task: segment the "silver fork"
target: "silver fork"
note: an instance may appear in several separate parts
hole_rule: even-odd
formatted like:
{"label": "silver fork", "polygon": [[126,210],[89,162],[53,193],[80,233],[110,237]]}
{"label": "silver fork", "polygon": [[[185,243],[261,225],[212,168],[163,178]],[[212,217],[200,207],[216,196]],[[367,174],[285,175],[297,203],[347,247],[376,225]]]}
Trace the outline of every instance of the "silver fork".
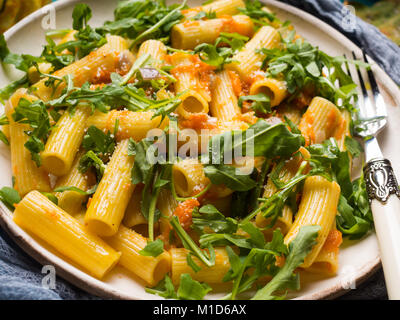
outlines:
{"label": "silver fork", "polygon": [[[400,299],[400,192],[393,169],[389,160],[383,157],[376,136],[383,130],[387,123],[387,115],[385,102],[380,92],[374,75],[371,69],[367,70],[368,79],[364,79],[358,66],[356,66],[357,74],[362,92],[362,98],[358,103],[360,120],[364,120],[363,131],[356,133],[365,140],[365,159],[364,174],[368,196],[370,201],[380,252],[389,299]],[[372,93],[373,99],[370,98],[365,83],[369,82]],[[364,52],[363,56],[364,62],[369,62]],[[357,56],[352,52],[354,60]],[[347,71],[351,77],[350,71],[347,67]]]}

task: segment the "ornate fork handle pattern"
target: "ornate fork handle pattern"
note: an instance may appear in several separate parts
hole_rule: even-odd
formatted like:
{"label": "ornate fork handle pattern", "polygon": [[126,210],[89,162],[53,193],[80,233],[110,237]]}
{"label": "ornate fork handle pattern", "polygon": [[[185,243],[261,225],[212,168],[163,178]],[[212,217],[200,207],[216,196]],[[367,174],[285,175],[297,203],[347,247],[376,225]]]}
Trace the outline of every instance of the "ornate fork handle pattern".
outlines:
{"label": "ornate fork handle pattern", "polygon": [[368,196],[369,200],[376,199],[385,204],[391,194],[397,195],[400,199],[400,191],[393,169],[389,160],[385,159],[375,159],[368,162],[364,168],[364,174]]}

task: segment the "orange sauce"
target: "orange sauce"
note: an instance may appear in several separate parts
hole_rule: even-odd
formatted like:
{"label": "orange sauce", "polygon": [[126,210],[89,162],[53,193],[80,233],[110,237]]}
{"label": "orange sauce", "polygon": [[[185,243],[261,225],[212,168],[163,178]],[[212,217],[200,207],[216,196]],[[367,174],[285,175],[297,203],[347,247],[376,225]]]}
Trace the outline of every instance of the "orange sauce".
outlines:
{"label": "orange sauce", "polygon": [[340,231],[336,230],[331,230],[328,235],[323,247],[324,249],[330,252],[338,252],[338,250],[342,242],[342,234]]}
{"label": "orange sauce", "polygon": [[193,198],[192,198],[180,203],[176,208],[173,215],[177,216],[181,225],[185,230],[189,228],[192,223],[192,213],[194,208],[199,206],[200,204],[198,200]]}

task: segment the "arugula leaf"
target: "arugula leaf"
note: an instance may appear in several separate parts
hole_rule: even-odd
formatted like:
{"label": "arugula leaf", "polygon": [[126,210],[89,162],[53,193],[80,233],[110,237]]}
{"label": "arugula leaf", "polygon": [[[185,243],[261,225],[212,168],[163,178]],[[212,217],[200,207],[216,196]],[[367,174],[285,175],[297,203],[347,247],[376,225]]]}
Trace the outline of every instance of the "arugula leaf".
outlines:
{"label": "arugula leaf", "polygon": [[150,36],[154,39],[163,39],[167,38],[172,27],[179,22],[183,17],[180,10],[186,5],[185,0],[181,5],[175,4],[166,6],[164,1],[159,0],[155,1],[149,0],[130,0],[128,1],[120,1],[114,13],[114,21],[108,21],[100,28],[96,30],[100,33],[110,33],[126,37],[131,39],[135,39],[131,46],[139,44]]}
{"label": "arugula leaf", "polygon": [[284,243],[283,235],[281,234],[280,230],[275,230],[273,234],[273,238],[270,242],[266,243],[260,230],[250,223],[247,223],[243,226],[249,234],[251,239],[246,239],[250,246],[251,251],[243,250],[242,249],[239,257],[231,248],[227,247],[228,256],[231,264],[231,268],[224,277],[223,281],[228,281],[233,280],[233,285],[232,292],[225,297],[225,299],[235,299],[238,294],[251,288],[258,278],[268,275],[272,276],[276,274],[278,270],[276,266],[276,256],[279,256],[288,252],[287,247]]}
{"label": "arugula leaf", "polygon": [[188,250],[208,267],[214,266],[215,262],[215,254],[214,250],[210,245],[208,248],[209,252],[208,254],[204,251],[199,248],[193,240],[186,232],[179,223],[179,219],[175,216],[170,218],[170,223],[173,228],[181,240],[184,247]]}
{"label": "arugula leaf", "polygon": [[[58,47],[54,40],[47,36],[46,37],[47,44],[43,46],[43,50],[40,56],[46,61],[52,65],[55,71],[69,65],[75,61],[75,58],[73,54],[66,53],[62,52],[62,48]],[[69,48],[68,50],[71,52],[75,52],[75,48]]]}
{"label": "arugula leaf", "polygon": [[216,12],[212,11],[207,12],[203,11],[201,11],[198,13],[192,18],[189,20],[200,20],[204,18],[209,19],[213,19],[217,18]]}
{"label": "arugula leaf", "polygon": [[95,193],[96,189],[97,186],[86,191],[83,190],[74,186],[62,186],[57,188],[56,188],[52,191],[57,192],[62,192],[60,193],[67,191],[71,191],[79,193],[81,195],[91,195]]}
{"label": "arugula leaf", "polygon": [[277,298],[273,294],[279,291],[289,289],[298,290],[300,286],[300,279],[298,274],[293,274],[294,270],[302,264],[304,260],[315,244],[315,241],[321,226],[302,226],[300,229],[295,239],[289,244],[289,252],[286,258],[285,264],[268,284],[258,291],[251,300],[269,300]]}
{"label": "arugula leaf", "polygon": [[350,160],[347,152],[340,151],[334,138],[330,138],[321,144],[316,144],[312,145],[307,148],[310,152],[311,156],[310,163],[314,170],[327,173],[328,174],[327,178],[330,179],[329,175],[340,184],[342,194],[348,197],[352,193],[352,189],[350,173]]}
{"label": "arugula leaf", "polygon": [[179,299],[190,300],[202,300],[206,294],[212,290],[210,286],[205,283],[201,283],[195,280],[193,280],[189,274],[181,274],[180,285],[177,292],[177,294]]}
{"label": "arugula leaf", "polygon": [[98,183],[100,181],[103,175],[106,168],[106,166],[102,160],[91,150],[88,151],[88,152],[84,154],[80,160],[79,165],[79,171],[83,173],[85,173],[90,169],[88,168],[94,167],[96,171],[96,175]]}
{"label": "arugula leaf", "polygon": [[351,240],[359,239],[365,235],[373,226],[373,222],[372,213],[370,207],[363,174],[352,183],[353,191],[347,200],[342,194],[339,200],[338,209],[339,214],[336,218],[338,228],[345,236],[349,236]]}
{"label": "arugula leaf", "polygon": [[355,139],[351,137],[347,136],[345,138],[345,146],[347,151],[349,151],[352,157],[355,158],[359,157],[360,153],[363,152],[363,148],[361,144]]}
{"label": "arugula leaf", "polygon": [[[232,59],[233,55],[237,53],[244,45],[249,38],[236,33],[221,33],[219,37],[216,40],[214,44],[203,43],[199,45],[194,48],[194,53],[197,53],[202,61],[214,67],[218,70],[222,70],[224,64],[227,64],[233,61]],[[220,46],[223,44],[225,46]]]}
{"label": "arugula leaf", "polygon": [[4,132],[0,130],[0,141],[4,143],[4,144],[9,146],[10,144],[8,139]]}
{"label": "arugula leaf", "polygon": [[[301,91],[306,87],[310,87],[314,89],[314,95],[319,95],[324,97],[338,105],[351,111],[355,110],[351,99],[357,100],[356,84],[352,81],[351,77],[344,72],[342,66],[344,62],[350,62],[360,64],[360,62],[345,59],[342,57],[332,57],[321,51],[307,42],[301,39],[294,40],[295,32],[293,29],[283,40],[283,48],[279,49],[268,49],[264,48],[257,51],[265,55],[265,59],[261,68],[268,66],[266,71],[267,77],[272,77],[279,78],[283,76],[286,82],[288,90],[291,95],[288,101],[294,100]],[[335,85],[338,82],[340,86]],[[361,65],[367,66],[365,63]]]}
{"label": "arugula leaf", "polygon": [[27,72],[30,67],[37,63],[41,62],[42,60],[41,58],[35,57],[31,55],[24,54],[18,55],[20,54],[11,53],[9,49],[5,40],[4,34],[0,34],[0,61],[7,64],[11,64],[13,65],[18,69],[22,71]]}
{"label": "arugula leaf", "polygon": [[211,180],[212,184],[218,185],[222,184],[226,186],[230,189],[236,191],[248,191],[256,186],[256,182],[247,175],[240,174],[240,170],[234,167],[222,164],[217,165],[206,165],[204,168],[204,172],[207,177]]}
{"label": "arugula leaf", "polygon": [[275,15],[267,11],[263,10],[264,4],[257,0],[245,0],[245,8],[238,8],[239,12],[252,18],[254,22],[255,22],[262,25],[266,24],[265,19],[265,18],[270,22],[274,21],[276,19]]}
{"label": "arugula leaf", "polygon": [[85,28],[83,27],[87,25],[87,23],[90,19],[92,17],[92,13],[90,8],[87,4],[83,3],[78,3],[74,8],[72,15],[73,21],[73,27],[75,30],[79,30]]}
{"label": "arugula leaf", "polygon": [[15,206],[14,205],[19,203],[22,200],[17,190],[14,189],[9,187],[4,187],[0,189],[0,201],[2,201],[12,212],[15,208]]}
{"label": "arugula leaf", "polygon": [[154,143],[155,137],[148,138],[145,138],[137,143],[131,138],[128,145],[128,155],[135,155],[135,160],[131,175],[132,183],[137,184],[141,182],[145,184],[142,194],[141,209],[144,216],[148,221],[149,238],[153,241],[154,233],[154,224],[159,218],[161,214],[156,207],[157,200],[161,189],[165,187],[170,183],[171,177],[171,165],[167,164],[162,164],[155,161],[151,161],[148,156],[150,154],[155,154],[157,147]]}
{"label": "arugula leaf", "polygon": [[116,142],[114,136],[110,132],[106,133],[94,126],[90,126],[87,131],[86,135],[85,135],[83,140],[82,145],[85,150],[91,150],[99,156],[111,156],[115,148]]}
{"label": "arugula leaf", "polygon": [[[288,157],[298,150],[300,146],[304,145],[304,139],[301,134],[290,132],[285,124],[281,123],[271,126],[264,120],[260,120],[243,132],[239,131],[225,132],[225,133],[213,136],[209,143],[209,157],[213,163],[223,163],[223,154],[229,154],[233,155],[237,148],[241,149],[243,155],[249,154],[248,148],[252,156],[263,156],[269,159],[277,157]],[[220,158],[214,158],[216,154]]]}
{"label": "arugula leaf", "polygon": [[192,268],[195,273],[196,273],[202,269],[199,265],[198,266],[192,258],[192,253],[188,253],[190,254],[187,254],[186,259],[189,267],[190,266]]}
{"label": "arugula leaf", "polygon": [[182,274],[180,280],[180,284],[176,294],[175,289],[169,276],[167,275],[153,288],[145,288],[146,292],[158,295],[167,299],[173,299],[196,300],[201,300],[212,289],[207,284],[203,283],[193,280],[189,274]]}
{"label": "arugula leaf", "polygon": [[238,222],[234,219],[226,217],[221,213],[211,204],[203,205],[197,212],[194,211],[192,215],[193,226],[195,230],[199,231],[201,233],[205,233],[206,229],[208,228],[215,232],[228,233],[236,233],[238,226]]}
{"label": "arugula leaf", "polygon": [[40,192],[45,196],[51,201],[55,204],[58,205],[58,199],[53,193],[45,192]]}
{"label": "arugula leaf", "polygon": [[163,279],[153,288],[145,288],[145,291],[152,294],[158,295],[167,299],[177,299],[177,295],[175,291],[175,289],[169,276],[165,275],[164,279]]}
{"label": "arugula leaf", "polygon": [[0,89],[0,102],[4,104],[4,101],[8,100],[15,91],[20,88],[26,87],[29,85],[29,81],[27,75],[25,75],[20,79],[12,82],[8,85]]}
{"label": "arugula leaf", "polygon": [[163,253],[164,251],[164,244],[162,240],[160,239],[156,239],[158,240],[148,242],[145,248],[139,251],[139,254],[145,256],[149,256],[156,257]]}
{"label": "arugula leaf", "polygon": [[12,115],[15,122],[28,123],[33,130],[24,132],[29,136],[29,140],[25,143],[25,147],[31,152],[31,157],[38,167],[41,165],[40,152],[44,150],[44,144],[51,130],[50,119],[45,104],[40,100],[36,100],[32,102],[26,99],[21,98]]}
{"label": "arugula leaf", "polygon": [[271,100],[269,96],[263,93],[260,93],[256,95],[242,96],[239,97],[238,102],[239,107],[243,108],[243,102],[249,100],[254,102],[251,105],[251,109],[253,109],[256,113],[261,114],[267,114],[272,112],[270,104]]}

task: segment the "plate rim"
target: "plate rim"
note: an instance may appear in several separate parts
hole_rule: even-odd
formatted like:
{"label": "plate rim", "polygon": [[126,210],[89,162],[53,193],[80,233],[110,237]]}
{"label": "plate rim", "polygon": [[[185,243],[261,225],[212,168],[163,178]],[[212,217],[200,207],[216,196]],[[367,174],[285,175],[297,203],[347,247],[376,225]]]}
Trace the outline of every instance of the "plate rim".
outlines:
{"label": "plate rim", "polygon": [[[27,254],[43,265],[51,263],[56,267],[58,275],[67,281],[85,291],[97,296],[116,299],[138,300],[143,299],[133,294],[126,294],[114,288],[110,285],[100,280],[95,278],[59,257],[47,249],[21,228],[14,223],[12,219],[12,212],[2,203],[0,203],[0,225],[19,247],[23,249]],[[337,30],[325,22],[302,10],[290,5],[274,0],[259,0],[265,4],[272,6],[287,12],[309,22],[328,34],[337,41],[350,50],[362,51],[357,45]],[[45,8],[50,6],[57,10],[70,5],[80,0],[59,0],[58,2],[52,3],[34,12],[23,19],[4,33],[5,38],[7,41],[18,31],[33,21],[41,18],[48,13]],[[395,104],[400,105],[400,90],[389,76],[369,57],[374,65],[373,67],[380,84],[386,89],[390,96],[395,100]],[[331,299],[341,296],[351,289],[344,289],[339,283],[320,291],[294,298],[304,300]],[[366,264],[357,274],[355,281],[358,285],[367,279],[377,271],[380,267],[380,259],[379,254],[375,259]]]}

